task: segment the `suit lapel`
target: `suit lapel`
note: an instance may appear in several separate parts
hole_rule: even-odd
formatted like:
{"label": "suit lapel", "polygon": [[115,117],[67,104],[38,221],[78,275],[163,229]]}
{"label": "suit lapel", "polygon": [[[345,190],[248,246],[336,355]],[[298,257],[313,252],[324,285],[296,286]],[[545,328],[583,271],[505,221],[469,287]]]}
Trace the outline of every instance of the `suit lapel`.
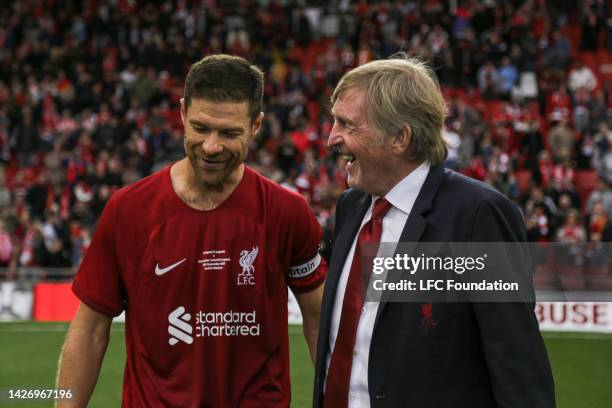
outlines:
{"label": "suit lapel", "polygon": [[[417,244],[420,240],[429,222],[424,215],[432,208],[433,201],[444,175],[444,168],[441,166],[433,166],[430,170],[417,198],[400,236],[399,242],[407,245],[406,251],[402,251],[402,256],[405,252],[408,256],[411,256]],[[389,301],[391,291],[385,291],[382,295],[378,309],[374,325],[375,329],[380,317]],[[392,270],[387,275],[386,282],[399,282],[402,278],[402,273]]]}

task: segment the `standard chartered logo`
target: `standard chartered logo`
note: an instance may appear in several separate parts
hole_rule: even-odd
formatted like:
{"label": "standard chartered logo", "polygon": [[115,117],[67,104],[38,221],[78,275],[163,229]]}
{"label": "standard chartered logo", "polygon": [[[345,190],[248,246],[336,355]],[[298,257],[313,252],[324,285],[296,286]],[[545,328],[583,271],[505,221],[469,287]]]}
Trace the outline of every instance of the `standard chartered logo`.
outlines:
{"label": "standard chartered logo", "polygon": [[179,306],[168,315],[168,333],[170,334],[169,343],[172,347],[180,341],[191,345],[196,337],[247,336],[259,336],[260,332],[260,325],[257,321],[255,310],[248,312],[236,312],[231,310],[226,312],[208,312],[200,311],[195,314],[195,336],[194,333],[194,328],[191,323],[191,314],[187,313],[185,307]]}
{"label": "standard chartered logo", "polygon": [[226,312],[203,312],[201,311],[196,314],[196,337],[242,336],[259,336],[260,332],[260,325],[257,321],[256,316],[256,311],[248,312],[235,312],[230,310]]}
{"label": "standard chartered logo", "polygon": [[169,324],[168,331],[171,337],[169,339],[169,344],[173,346],[177,344],[179,340],[189,344],[193,343],[193,338],[191,335],[193,331],[191,324],[187,323],[191,320],[191,315],[185,312],[184,306],[180,306],[169,314],[168,319]]}

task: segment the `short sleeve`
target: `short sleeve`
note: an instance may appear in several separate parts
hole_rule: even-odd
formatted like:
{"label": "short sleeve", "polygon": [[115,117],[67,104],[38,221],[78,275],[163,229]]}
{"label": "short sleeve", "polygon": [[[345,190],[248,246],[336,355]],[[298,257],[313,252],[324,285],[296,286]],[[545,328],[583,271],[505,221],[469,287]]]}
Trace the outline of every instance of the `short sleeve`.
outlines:
{"label": "short sleeve", "polygon": [[120,275],[120,267],[117,261],[117,255],[115,249],[115,227],[118,222],[115,218],[115,211],[116,201],[114,196],[107,203],[100,218],[91,244],[87,251],[83,261],[78,270],[72,286],[72,290],[80,300],[99,313],[112,317],[120,314],[123,309],[122,286]]}
{"label": "short sleeve", "polygon": [[317,220],[305,200],[300,196],[296,196],[293,205],[291,205],[291,219],[288,224],[289,226],[289,240],[288,240],[291,259],[287,278],[289,286],[294,293],[303,293],[311,291],[315,289],[323,283],[327,274],[327,264],[324,258],[322,258],[318,252],[322,237],[322,230]]}

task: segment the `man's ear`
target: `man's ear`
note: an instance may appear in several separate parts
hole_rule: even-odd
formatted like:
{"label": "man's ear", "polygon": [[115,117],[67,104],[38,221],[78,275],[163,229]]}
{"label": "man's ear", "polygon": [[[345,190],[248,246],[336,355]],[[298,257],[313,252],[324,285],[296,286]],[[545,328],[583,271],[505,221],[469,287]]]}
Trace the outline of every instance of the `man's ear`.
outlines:
{"label": "man's ear", "polygon": [[181,110],[180,108],[181,115],[181,119],[183,123],[185,122],[186,112],[185,98],[184,97],[180,99]]}
{"label": "man's ear", "polygon": [[253,120],[252,128],[253,132],[252,131],[253,135],[256,135],[261,129],[263,123],[264,113],[262,112],[260,112],[258,116]]}
{"label": "man's ear", "polygon": [[402,128],[394,135],[392,136],[391,143],[392,151],[399,155],[403,155],[409,150],[412,140],[412,131],[410,125],[404,124]]}

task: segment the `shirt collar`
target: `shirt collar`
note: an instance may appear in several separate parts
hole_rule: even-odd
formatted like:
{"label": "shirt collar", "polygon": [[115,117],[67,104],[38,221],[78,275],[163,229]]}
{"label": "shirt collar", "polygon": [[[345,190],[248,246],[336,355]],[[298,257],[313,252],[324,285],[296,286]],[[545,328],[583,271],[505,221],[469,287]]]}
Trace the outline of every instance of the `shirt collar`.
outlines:
{"label": "shirt collar", "polygon": [[[420,191],[425,181],[431,167],[429,162],[425,161],[405,177],[388,192],[385,197],[394,207],[409,215]],[[379,198],[375,196],[374,199]]]}

